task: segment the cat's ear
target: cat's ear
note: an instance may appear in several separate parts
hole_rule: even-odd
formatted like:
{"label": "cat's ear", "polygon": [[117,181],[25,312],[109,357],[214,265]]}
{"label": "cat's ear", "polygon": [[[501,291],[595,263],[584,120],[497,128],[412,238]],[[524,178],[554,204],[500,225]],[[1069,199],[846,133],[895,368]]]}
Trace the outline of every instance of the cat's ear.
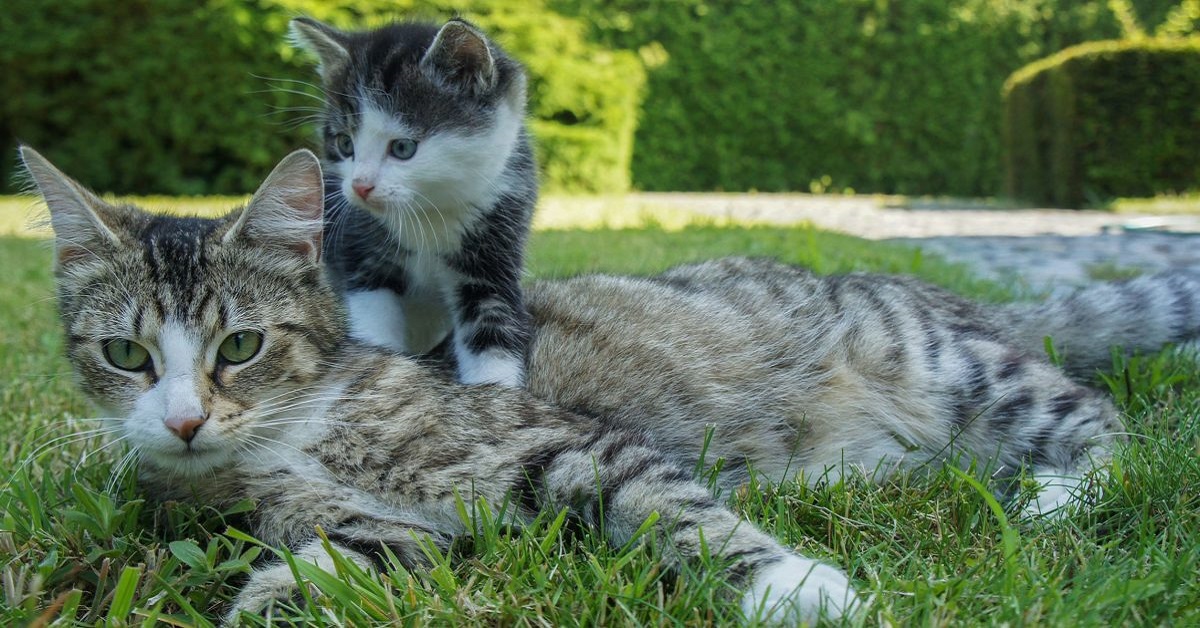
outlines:
{"label": "cat's ear", "polygon": [[464,20],[456,18],[448,22],[440,29],[420,63],[421,68],[433,78],[462,87],[475,94],[484,93],[494,88],[497,80],[495,62],[486,38],[479,30]]}
{"label": "cat's ear", "polygon": [[30,178],[43,198],[50,212],[50,222],[55,234],[55,244],[57,260],[60,265],[82,257],[94,255],[99,248],[119,243],[120,239],[111,225],[115,217],[113,209],[93,193],[60,171],[44,157],[28,146],[21,146],[18,152]]}
{"label": "cat's ear", "polygon": [[289,154],[272,171],[222,238],[225,243],[241,238],[251,243],[289,250],[307,258],[315,264],[320,260],[322,242],[324,189],[321,167],[315,155],[305,148]]}
{"label": "cat's ear", "polygon": [[328,85],[336,74],[350,62],[350,56],[347,46],[346,35],[337,29],[321,22],[307,17],[298,17],[291,20],[289,27],[290,39],[294,45],[308,51],[319,58],[318,72],[324,82]]}

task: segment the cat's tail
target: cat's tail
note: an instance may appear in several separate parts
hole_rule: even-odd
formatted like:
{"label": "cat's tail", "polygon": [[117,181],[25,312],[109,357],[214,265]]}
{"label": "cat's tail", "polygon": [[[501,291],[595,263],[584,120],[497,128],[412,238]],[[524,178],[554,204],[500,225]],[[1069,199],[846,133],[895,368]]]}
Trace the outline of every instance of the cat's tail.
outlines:
{"label": "cat's tail", "polygon": [[1127,353],[1156,351],[1167,345],[1195,345],[1200,336],[1200,273],[1177,270],[1085,287],[1063,297],[1052,298],[1042,303],[1019,303],[1001,307],[998,312],[1000,328],[1011,329],[1016,341],[1028,350],[1045,353],[1045,339],[1050,336],[1056,353],[1063,358],[1065,368],[1074,375],[1088,375],[1112,365],[1112,347],[1122,347]]}

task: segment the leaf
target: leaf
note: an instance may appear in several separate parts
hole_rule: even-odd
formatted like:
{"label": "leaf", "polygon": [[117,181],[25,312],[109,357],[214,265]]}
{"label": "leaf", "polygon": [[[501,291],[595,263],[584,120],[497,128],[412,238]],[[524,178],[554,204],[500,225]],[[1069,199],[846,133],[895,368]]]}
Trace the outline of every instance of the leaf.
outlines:
{"label": "leaf", "polygon": [[172,554],[182,562],[193,569],[203,571],[209,571],[211,566],[208,562],[205,552],[198,547],[198,545],[191,541],[174,541],[169,544],[169,549]]}

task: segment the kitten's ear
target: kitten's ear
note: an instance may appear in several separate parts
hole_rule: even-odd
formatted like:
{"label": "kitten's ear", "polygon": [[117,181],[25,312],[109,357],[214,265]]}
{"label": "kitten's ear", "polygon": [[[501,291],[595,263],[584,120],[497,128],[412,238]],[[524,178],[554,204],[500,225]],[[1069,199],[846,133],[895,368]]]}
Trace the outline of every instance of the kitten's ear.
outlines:
{"label": "kitten's ear", "polygon": [[315,155],[305,148],[289,154],[272,171],[223,237],[224,244],[243,237],[251,243],[278,247],[293,251],[315,263],[320,259],[322,242],[324,189],[321,167]]}
{"label": "kitten's ear", "polygon": [[464,20],[456,18],[448,22],[440,29],[420,63],[422,69],[433,77],[461,86],[476,94],[484,93],[494,88],[496,83],[495,62],[486,38],[479,30]]}
{"label": "kitten's ear", "polygon": [[26,170],[43,198],[50,212],[50,221],[55,234],[56,257],[59,265],[94,254],[98,248],[119,243],[120,239],[108,222],[114,219],[112,208],[93,193],[60,171],[41,155],[28,146],[20,146],[19,153]]}
{"label": "kitten's ear", "polygon": [[350,62],[350,56],[347,46],[345,34],[333,27],[316,20],[305,17],[299,17],[291,20],[289,27],[290,39],[294,45],[308,51],[319,58],[318,73],[327,85],[336,73]]}

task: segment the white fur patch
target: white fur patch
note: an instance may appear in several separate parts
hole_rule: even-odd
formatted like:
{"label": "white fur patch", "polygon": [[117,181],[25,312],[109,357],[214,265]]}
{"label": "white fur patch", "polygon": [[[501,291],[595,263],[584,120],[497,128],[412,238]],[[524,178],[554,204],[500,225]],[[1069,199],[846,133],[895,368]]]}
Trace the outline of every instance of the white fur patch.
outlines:
{"label": "white fur patch", "polygon": [[467,385],[484,384],[497,384],[518,389],[523,385],[524,376],[522,359],[499,351],[487,351],[474,355],[456,336],[454,344],[456,358],[458,362],[459,381]]}
{"label": "white fur patch", "polygon": [[346,297],[349,316],[351,336],[365,343],[406,352],[405,332],[406,324],[401,297],[394,291],[387,289],[349,292]]}
{"label": "white fur patch", "polygon": [[[302,584],[298,582],[289,565],[285,562],[277,562],[262,568],[254,570],[245,586],[239,591],[229,615],[225,618],[225,625],[239,625],[238,617],[241,612],[257,614],[267,610],[275,603],[288,601],[297,595]],[[336,562],[325,549],[320,540],[313,540],[293,553],[295,560],[311,563],[323,571],[332,574],[336,573]],[[359,553],[343,548],[339,548],[340,553],[347,559],[365,568],[370,567],[370,561]]]}
{"label": "white fur patch", "polygon": [[841,570],[821,562],[793,555],[755,574],[750,589],[743,598],[743,610],[746,617],[787,624],[794,624],[803,622],[814,623],[820,618],[837,619],[855,612],[865,606]]}
{"label": "white fur patch", "polygon": [[1047,470],[1037,470],[1033,477],[1039,484],[1038,495],[1025,506],[1022,514],[1027,517],[1041,517],[1060,518],[1069,514],[1080,505],[1087,483],[1086,478],[1077,471]]}
{"label": "white fur patch", "polygon": [[[521,113],[503,105],[497,112],[496,123],[484,133],[470,134],[442,131],[421,139],[417,151],[411,159],[401,160],[388,155],[388,146],[393,139],[414,138],[414,132],[401,121],[371,105],[370,98],[361,98],[362,114],[354,135],[354,158],[334,164],[342,178],[342,194],[347,200],[379,217],[406,248],[421,252],[451,252],[457,250],[463,232],[478,219],[482,211],[494,205],[500,192],[508,186],[500,179],[508,158],[515,148],[522,121]],[[359,198],[353,189],[355,180],[374,187],[366,200]]]}
{"label": "white fur patch", "polygon": [[228,447],[205,426],[201,426],[190,444],[186,443],[167,428],[165,422],[169,417],[185,418],[204,417],[206,412],[198,393],[198,386],[203,359],[202,341],[183,326],[174,321],[167,321],[159,332],[157,349],[152,351],[159,382],[138,398],[123,426],[132,443],[140,447],[145,454],[161,466],[188,474],[202,473],[227,460],[230,454]]}

